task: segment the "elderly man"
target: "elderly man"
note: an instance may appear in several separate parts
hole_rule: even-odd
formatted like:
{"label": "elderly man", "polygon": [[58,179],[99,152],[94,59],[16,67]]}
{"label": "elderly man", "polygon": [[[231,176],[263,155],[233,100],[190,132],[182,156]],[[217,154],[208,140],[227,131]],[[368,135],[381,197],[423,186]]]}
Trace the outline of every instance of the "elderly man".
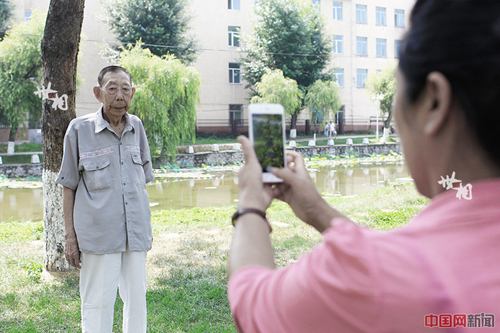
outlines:
{"label": "elderly man", "polygon": [[80,269],[80,289],[83,332],[112,332],[114,308],[117,288],[124,303],[123,316],[123,332],[146,333],[146,272],[145,263],[146,255],[152,244],[152,235],[149,202],[145,184],[154,178],[148,144],[144,128],[140,119],[127,113],[136,89],[132,87],[131,75],[120,66],[109,66],[101,70],[98,79],[99,86],[94,87],[94,95],[103,104],[97,113],[74,119],[70,124],[65,137],[63,161],[57,182],[63,185],[63,201],[66,245],[65,254],[70,265]]}

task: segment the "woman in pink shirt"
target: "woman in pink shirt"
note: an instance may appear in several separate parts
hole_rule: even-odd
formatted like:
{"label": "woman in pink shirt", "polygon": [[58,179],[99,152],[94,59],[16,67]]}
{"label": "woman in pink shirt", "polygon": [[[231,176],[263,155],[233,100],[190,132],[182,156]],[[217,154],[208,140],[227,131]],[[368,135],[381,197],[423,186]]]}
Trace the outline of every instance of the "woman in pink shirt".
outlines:
{"label": "woman in pink shirt", "polygon": [[[237,216],[229,263],[228,296],[235,323],[241,332],[425,332],[431,329],[450,328],[459,332],[495,332],[500,316],[500,0],[417,0],[411,16],[411,28],[403,40],[397,76],[398,91],[395,103],[394,114],[409,170],[420,193],[432,199],[430,204],[406,226],[389,232],[381,232],[358,226],[326,203],[315,189],[299,153],[288,152],[289,168],[271,170],[285,182],[273,188],[261,184],[260,167],[250,142],[241,136],[246,163],[240,172],[239,210],[253,209]],[[258,211],[265,212],[274,197],[289,203],[297,216],[323,234],[323,242],[293,265],[277,271],[267,223]]]}

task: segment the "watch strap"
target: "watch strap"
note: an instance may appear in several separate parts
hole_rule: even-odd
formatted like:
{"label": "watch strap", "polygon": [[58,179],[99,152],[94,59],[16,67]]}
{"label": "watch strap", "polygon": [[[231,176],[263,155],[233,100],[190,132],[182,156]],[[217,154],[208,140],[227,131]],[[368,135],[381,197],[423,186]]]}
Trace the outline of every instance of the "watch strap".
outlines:
{"label": "watch strap", "polygon": [[272,228],[268,220],[265,212],[257,209],[251,208],[247,208],[243,209],[239,209],[233,214],[232,219],[232,223],[235,227],[235,223],[238,218],[245,214],[252,213],[256,214],[260,216],[265,220],[268,225],[270,232],[272,232]]}

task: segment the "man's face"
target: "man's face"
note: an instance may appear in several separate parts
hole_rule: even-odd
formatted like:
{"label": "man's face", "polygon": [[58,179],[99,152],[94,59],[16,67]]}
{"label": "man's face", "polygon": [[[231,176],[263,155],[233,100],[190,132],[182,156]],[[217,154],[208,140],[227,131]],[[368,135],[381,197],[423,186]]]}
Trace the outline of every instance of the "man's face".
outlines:
{"label": "man's face", "polygon": [[119,71],[115,72],[109,72],[104,75],[102,82],[102,87],[94,87],[94,93],[96,97],[103,105],[103,110],[106,115],[115,118],[120,118],[129,110],[131,101],[135,92],[135,88],[132,87],[129,76],[124,71]]}

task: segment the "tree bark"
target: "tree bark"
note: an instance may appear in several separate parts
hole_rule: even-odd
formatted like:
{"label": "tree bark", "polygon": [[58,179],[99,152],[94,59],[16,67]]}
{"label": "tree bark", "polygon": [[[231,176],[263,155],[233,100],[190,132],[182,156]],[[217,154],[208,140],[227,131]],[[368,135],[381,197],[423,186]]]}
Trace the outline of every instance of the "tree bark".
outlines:
{"label": "tree bark", "polygon": [[390,124],[392,120],[392,111],[391,109],[388,113],[387,119],[384,122],[385,128],[390,128]]}
{"label": "tree bark", "polygon": [[15,142],[16,140],[16,136],[18,129],[18,124],[16,123],[17,124],[12,124],[9,135],[9,141],[11,142]]}
{"label": "tree bark", "polygon": [[295,111],[292,115],[291,118],[291,122],[290,129],[296,129],[296,125],[299,111]]}
{"label": "tree bark", "polygon": [[70,121],[76,117],[75,109],[76,99],[76,78],[77,62],[84,11],[85,0],[51,0],[49,7],[43,40],[41,45],[43,73],[43,85],[45,89],[51,82],[51,89],[57,91],[58,96],[67,95],[67,111],[60,108],[52,108],[52,101],[45,99],[42,108],[42,128],[44,161],[43,168],[44,211],[44,240],[45,244],[44,267],[48,272],[67,271],[71,268],[64,257],[64,224],[62,204],[62,187],[55,182],[62,162],[64,136]]}

